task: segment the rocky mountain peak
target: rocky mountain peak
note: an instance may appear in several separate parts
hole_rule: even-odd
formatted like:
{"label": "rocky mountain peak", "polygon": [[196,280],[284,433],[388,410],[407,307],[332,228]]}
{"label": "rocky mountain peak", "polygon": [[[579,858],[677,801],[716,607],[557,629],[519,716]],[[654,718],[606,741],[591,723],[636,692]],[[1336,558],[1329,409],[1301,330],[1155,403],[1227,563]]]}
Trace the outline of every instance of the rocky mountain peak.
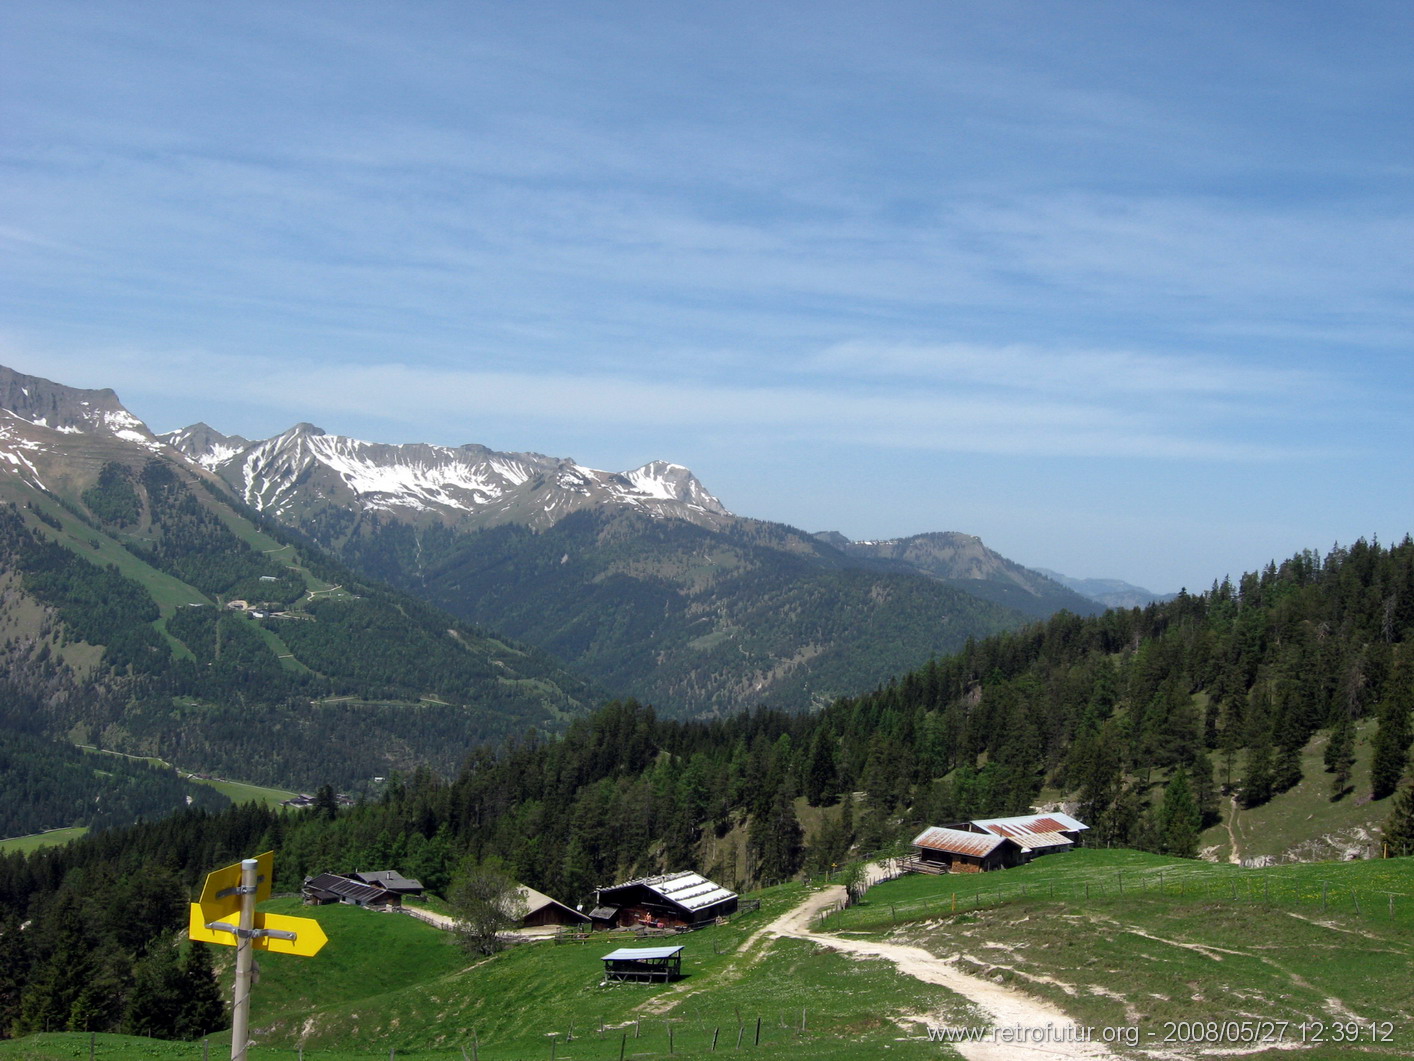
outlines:
{"label": "rocky mountain peak", "polygon": [[0,365],[0,407],[32,425],[67,434],[107,434],[154,449],[160,445],[145,424],[123,407],[112,389],[91,390],[69,387],[40,377],[27,375]]}

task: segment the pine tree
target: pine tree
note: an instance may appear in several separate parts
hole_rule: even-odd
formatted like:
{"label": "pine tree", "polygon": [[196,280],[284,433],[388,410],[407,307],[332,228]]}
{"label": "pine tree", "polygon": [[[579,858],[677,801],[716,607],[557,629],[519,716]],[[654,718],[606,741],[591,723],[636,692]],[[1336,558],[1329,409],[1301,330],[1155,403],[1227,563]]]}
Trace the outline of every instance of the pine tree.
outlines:
{"label": "pine tree", "polygon": [[792,801],[784,790],[778,790],[767,815],[752,819],[748,835],[748,845],[755,860],[757,881],[781,881],[789,878],[800,868],[803,852],[803,833],[799,824]]}
{"label": "pine tree", "polygon": [[1385,798],[1394,792],[1407,766],[1407,753],[1411,739],[1408,692],[1400,690],[1383,702],[1379,714],[1379,724],[1374,743],[1374,752],[1371,771],[1372,799]]}
{"label": "pine tree", "polygon": [[127,1034],[166,1039],[177,1037],[178,1019],[182,1010],[185,986],[175,946],[170,936],[154,943],[134,968],[132,988],[123,1017],[123,1028]]}
{"label": "pine tree", "polygon": [[837,775],[834,752],[834,739],[827,727],[821,727],[816,733],[810,745],[805,768],[804,793],[809,804],[813,806],[824,806],[834,802],[837,792]]}
{"label": "pine tree", "polygon": [[1414,854],[1414,779],[1400,789],[1394,801],[1389,818],[1385,822],[1383,830],[1385,840],[1391,856],[1405,856]]}
{"label": "pine tree", "polygon": [[1338,800],[1351,790],[1350,781],[1355,762],[1354,747],[1355,729],[1349,714],[1342,710],[1332,730],[1324,757],[1325,769],[1333,774],[1331,781],[1331,801]]}
{"label": "pine tree", "polygon": [[30,961],[29,947],[25,934],[20,928],[21,922],[19,915],[12,910],[0,906],[0,1039],[8,1037],[10,1030],[20,1014],[20,1003],[22,991],[28,980]]}
{"label": "pine tree", "polygon": [[1212,762],[1206,751],[1200,748],[1194,756],[1192,767],[1193,775],[1193,794],[1200,813],[1199,831],[1215,824],[1221,819],[1218,789],[1214,779],[1214,770]]}
{"label": "pine tree", "polygon": [[180,978],[182,986],[182,1000],[174,1028],[177,1039],[194,1040],[226,1027],[225,1009],[218,981],[213,967],[210,949],[205,943],[195,941],[190,944],[180,964]]}
{"label": "pine tree", "polygon": [[1163,802],[1158,815],[1157,841],[1160,853],[1187,858],[1196,857],[1201,813],[1193,794],[1186,771],[1181,766],[1176,771],[1166,787]]}

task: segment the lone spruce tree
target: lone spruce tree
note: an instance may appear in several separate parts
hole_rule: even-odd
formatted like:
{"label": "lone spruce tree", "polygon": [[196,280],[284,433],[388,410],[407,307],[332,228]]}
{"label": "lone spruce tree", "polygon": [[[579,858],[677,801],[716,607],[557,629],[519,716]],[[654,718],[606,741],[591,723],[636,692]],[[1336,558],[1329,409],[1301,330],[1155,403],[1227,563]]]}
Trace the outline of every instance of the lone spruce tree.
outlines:
{"label": "lone spruce tree", "polygon": [[1394,801],[1391,813],[1384,826],[1384,837],[1391,856],[1405,856],[1414,854],[1414,779],[1400,789]]}

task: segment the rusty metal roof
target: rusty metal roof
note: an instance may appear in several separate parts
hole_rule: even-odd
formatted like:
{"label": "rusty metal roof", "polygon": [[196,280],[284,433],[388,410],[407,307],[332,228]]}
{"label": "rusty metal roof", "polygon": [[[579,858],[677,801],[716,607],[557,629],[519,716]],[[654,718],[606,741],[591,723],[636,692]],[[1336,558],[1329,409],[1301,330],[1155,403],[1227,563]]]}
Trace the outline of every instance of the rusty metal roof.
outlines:
{"label": "rusty metal roof", "polygon": [[1089,826],[1075,818],[1061,812],[1048,812],[1050,813],[975,820],[971,823],[994,832],[994,825],[1021,829],[1033,833],[1085,831]]}
{"label": "rusty metal roof", "polygon": [[988,830],[994,834],[1005,837],[1014,841],[1025,850],[1043,850],[1073,847],[1073,840],[1059,832],[1035,832],[1013,826],[995,825]]}
{"label": "rusty metal roof", "polygon": [[986,856],[1009,839],[992,833],[976,833],[940,827],[932,827],[919,834],[911,843],[915,847],[978,858]]}

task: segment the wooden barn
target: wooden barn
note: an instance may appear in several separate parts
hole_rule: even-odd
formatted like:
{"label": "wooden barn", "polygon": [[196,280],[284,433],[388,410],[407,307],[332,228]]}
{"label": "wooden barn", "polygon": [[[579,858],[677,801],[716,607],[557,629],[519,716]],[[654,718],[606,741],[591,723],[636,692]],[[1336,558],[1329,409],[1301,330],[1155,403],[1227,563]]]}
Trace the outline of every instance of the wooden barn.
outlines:
{"label": "wooden barn", "polygon": [[738,898],[735,893],[694,872],[684,871],[675,873],[640,878],[597,891],[597,904],[591,915],[597,927],[616,927],[693,928],[737,910]]}
{"label": "wooden barn", "polygon": [[933,827],[923,831],[912,842],[915,853],[905,864],[905,868],[925,872],[941,873],[945,872],[968,873],[991,871],[1012,867],[1024,860],[1021,847],[1012,839],[987,832],[976,832],[953,828]]}
{"label": "wooden barn", "polygon": [[351,879],[382,888],[401,897],[422,897],[424,890],[423,885],[418,880],[407,878],[397,870],[382,870],[378,871],[357,871],[348,875]]}
{"label": "wooden barn", "polygon": [[589,926],[591,917],[525,885],[516,885],[520,900],[526,911],[520,919],[521,926],[529,928],[534,927],[559,926]]}
{"label": "wooden barn", "polygon": [[379,908],[400,907],[405,897],[422,897],[423,885],[393,870],[361,871],[345,875],[325,873],[304,879],[301,891],[305,904],[318,905],[336,903]]}
{"label": "wooden barn", "polygon": [[366,907],[379,908],[400,906],[402,897],[376,885],[372,885],[341,875],[325,873],[305,879],[301,891],[303,901],[310,905],[322,905],[336,903]]}
{"label": "wooden barn", "polygon": [[682,975],[681,967],[683,947],[679,945],[647,948],[620,948],[604,956],[605,978],[611,981],[663,982],[680,979]]}

